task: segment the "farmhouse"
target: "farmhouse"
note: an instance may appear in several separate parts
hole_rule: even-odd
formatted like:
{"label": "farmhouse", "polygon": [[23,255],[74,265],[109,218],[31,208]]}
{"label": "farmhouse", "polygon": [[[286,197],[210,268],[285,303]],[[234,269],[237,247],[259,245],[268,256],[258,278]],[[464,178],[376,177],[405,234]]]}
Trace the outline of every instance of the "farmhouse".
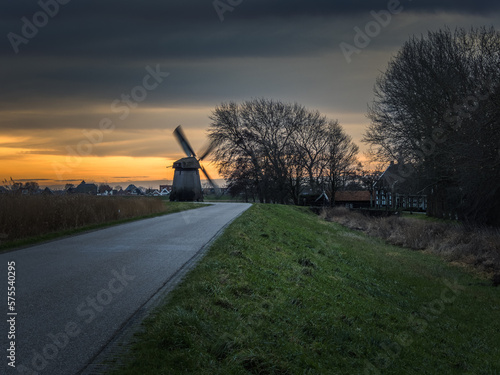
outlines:
{"label": "farmhouse", "polygon": [[335,194],[335,206],[342,206],[350,208],[370,208],[373,201],[373,197],[369,191],[337,191]]}
{"label": "farmhouse", "polygon": [[73,191],[74,193],[85,194],[93,195],[97,195],[98,189],[97,185],[92,183],[88,184],[83,180]]}
{"label": "farmhouse", "polygon": [[126,195],[144,195],[143,190],[142,192],[141,188],[136,187],[134,184],[130,184],[124,191]]}
{"label": "farmhouse", "polygon": [[395,209],[400,208],[418,211],[427,211],[427,195],[423,193],[419,181],[414,178],[410,175],[405,177],[404,166],[393,162],[389,166],[374,184],[374,199],[375,207],[380,208],[387,208]]}

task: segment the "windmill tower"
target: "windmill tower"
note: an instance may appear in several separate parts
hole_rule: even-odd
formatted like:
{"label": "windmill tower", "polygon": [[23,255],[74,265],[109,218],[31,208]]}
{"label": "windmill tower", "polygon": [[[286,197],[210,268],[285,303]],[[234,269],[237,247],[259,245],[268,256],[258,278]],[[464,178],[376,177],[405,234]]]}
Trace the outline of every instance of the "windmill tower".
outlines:
{"label": "windmill tower", "polygon": [[210,147],[198,158],[186,138],[180,125],[174,131],[174,135],[184,151],[187,157],[178,160],[173,163],[174,173],[172,191],[170,194],[170,201],[203,201],[203,193],[201,185],[199,170],[201,170],[211,185],[215,187],[214,183],[200,163],[205,158],[210,154],[212,147]]}

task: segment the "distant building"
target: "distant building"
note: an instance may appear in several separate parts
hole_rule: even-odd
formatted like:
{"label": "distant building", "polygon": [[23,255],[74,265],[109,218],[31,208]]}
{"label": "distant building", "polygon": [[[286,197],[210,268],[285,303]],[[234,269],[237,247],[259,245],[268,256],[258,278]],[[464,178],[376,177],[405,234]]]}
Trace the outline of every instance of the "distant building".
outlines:
{"label": "distant building", "polygon": [[118,189],[113,189],[112,191],[112,195],[116,196],[117,195],[124,195],[124,193],[123,189],[117,190]]}
{"label": "distant building", "polygon": [[160,195],[165,196],[170,194],[172,190],[172,185],[160,185],[159,188]]}
{"label": "distant building", "polygon": [[40,193],[43,195],[54,195],[54,192],[48,187],[47,187]]}
{"label": "distant building", "polygon": [[124,190],[125,194],[130,195],[143,195],[143,191],[139,188],[132,184],[131,184]]}
{"label": "distant building", "polygon": [[319,192],[314,193],[314,190],[309,186],[304,188],[302,192],[299,196],[299,202],[298,200],[299,205],[308,206],[326,206],[330,205],[330,198],[325,191]]}
{"label": "distant building", "polygon": [[415,178],[401,176],[400,170],[401,166],[391,161],[391,165],[387,168],[374,185],[374,189],[375,207],[380,208],[389,208],[398,209],[398,208],[422,211],[427,211],[427,195],[422,193],[419,182]]}
{"label": "distant building", "polygon": [[371,196],[369,191],[337,191],[335,194],[335,206],[342,206],[350,208],[370,208],[373,198]]}
{"label": "distant building", "polygon": [[92,183],[88,184],[84,181],[82,181],[77,187],[73,189],[74,194],[75,193],[82,194],[97,195],[98,191],[98,189],[97,185]]}

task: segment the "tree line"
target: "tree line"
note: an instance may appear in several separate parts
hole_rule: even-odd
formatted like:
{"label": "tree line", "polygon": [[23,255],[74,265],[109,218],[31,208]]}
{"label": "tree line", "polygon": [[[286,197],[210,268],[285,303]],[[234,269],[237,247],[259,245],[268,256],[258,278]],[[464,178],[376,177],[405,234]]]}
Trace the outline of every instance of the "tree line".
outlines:
{"label": "tree line", "polygon": [[500,33],[492,28],[474,28],[469,30],[459,29],[453,31],[445,29],[429,33],[425,36],[411,38],[390,62],[387,69],[378,79],[375,86],[375,99],[369,110],[370,125],[363,140],[370,145],[372,156],[380,161],[398,160],[401,167],[400,176],[405,179],[412,179],[418,182],[418,189],[428,195],[428,214],[440,217],[457,217],[465,222],[500,225]]}
{"label": "tree line", "polygon": [[227,180],[228,186],[233,193],[242,193],[255,198],[262,203],[300,203],[300,196],[306,186],[314,193],[325,191],[332,197],[345,177],[352,169],[355,164],[358,148],[344,131],[337,120],[331,120],[317,111],[312,111],[299,104],[284,103],[280,101],[260,98],[238,104],[234,102],[224,103],[216,107],[212,114],[208,133],[213,148],[213,160],[218,164],[219,174]]}

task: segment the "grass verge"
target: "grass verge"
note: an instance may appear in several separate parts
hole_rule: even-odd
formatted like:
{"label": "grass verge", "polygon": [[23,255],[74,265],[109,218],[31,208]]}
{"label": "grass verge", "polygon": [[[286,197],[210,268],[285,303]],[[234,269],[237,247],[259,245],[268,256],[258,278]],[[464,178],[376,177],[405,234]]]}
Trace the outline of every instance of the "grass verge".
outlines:
{"label": "grass verge", "polygon": [[[201,207],[207,204],[184,202],[171,202],[164,199],[146,198],[142,199],[155,199],[154,210],[149,207],[144,208],[143,201],[138,204],[130,204],[140,199],[135,197],[117,199],[113,202],[106,202],[107,214],[94,215],[99,208],[98,206],[92,206],[92,201],[84,197],[87,214],[86,220],[69,223],[73,219],[70,214],[60,216],[66,218],[52,221],[48,227],[48,220],[43,216],[54,216],[55,209],[45,207],[45,213],[34,218],[37,214],[34,209],[30,207],[31,213],[23,218],[20,212],[16,212],[15,218],[3,212],[4,220],[0,220],[0,241],[0,252],[7,251],[16,248],[35,244],[56,239],[61,237],[104,228],[133,221],[150,218],[183,211]],[[44,221],[44,225],[32,228],[34,235],[30,235],[29,230],[14,234],[8,228],[18,228],[14,222],[23,223],[22,227],[28,227],[37,221]],[[88,197],[97,200],[112,200],[115,198]],[[110,209],[111,203],[115,203],[117,206]],[[71,210],[75,208],[65,207],[65,209]],[[117,215],[118,209],[120,207],[120,211]]]}
{"label": "grass verge", "polygon": [[458,224],[457,220],[438,218],[428,216],[424,213],[416,212],[411,213],[406,211],[402,211],[401,217],[410,219],[421,220],[431,222],[439,223],[454,224]]}
{"label": "grass verge", "polygon": [[240,196],[233,197],[229,195],[220,195],[212,194],[210,195],[205,195],[204,197],[204,201],[207,202],[238,202],[245,203],[252,202],[251,198],[246,202],[244,198]]}
{"label": "grass verge", "polygon": [[324,209],[319,216],[329,221],[333,221],[345,226],[385,240],[391,244],[415,250],[423,250],[440,256],[444,259],[455,264],[480,272],[491,278],[494,283],[500,284],[500,228],[495,228],[466,226],[456,221],[428,218],[424,215],[413,215],[400,217],[396,216],[384,217],[372,217],[340,207]]}
{"label": "grass verge", "polygon": [[448,264],[438,257],[389,245],[380,240],[323,220],[301,208],[275,205],[254,205],[232,224],[214,244],[206,256],[159,308],[144,323],[144,331],[138,334],[124,366],[114,373],[119,375],[152,374],[402,374],[460,374],[491,375],[500,372],[500,320],[500,297],[498,291],[487,282]]}

